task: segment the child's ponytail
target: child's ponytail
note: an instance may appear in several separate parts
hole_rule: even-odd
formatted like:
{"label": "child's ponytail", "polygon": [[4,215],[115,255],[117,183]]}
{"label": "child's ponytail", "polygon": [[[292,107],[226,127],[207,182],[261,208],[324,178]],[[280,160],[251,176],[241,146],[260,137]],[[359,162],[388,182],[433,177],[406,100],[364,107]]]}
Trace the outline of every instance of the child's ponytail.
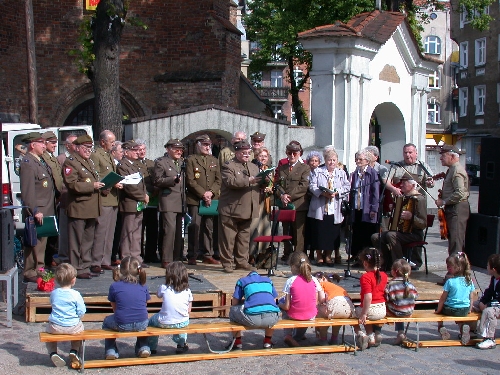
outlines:
{"label": "child's ponytail", "polygon": [[311,267],[309,263],[309,260],[306,254],[302,252],[293,252],[290,258],[290,259],[289,263],[291,267],[295,267],[297,268],[299,272],[297,272],[301,275],[309,282],[312,280]]}
{"label": "child's ponytail", "polygon": [[396,275],[403,278],[403,280],[405,288],[403,296],[406,298],[409,296],[410,292],[409,275],[411,271],[411,267],[408,262],[404,259],[399,259],[393,262],[392,269]]}

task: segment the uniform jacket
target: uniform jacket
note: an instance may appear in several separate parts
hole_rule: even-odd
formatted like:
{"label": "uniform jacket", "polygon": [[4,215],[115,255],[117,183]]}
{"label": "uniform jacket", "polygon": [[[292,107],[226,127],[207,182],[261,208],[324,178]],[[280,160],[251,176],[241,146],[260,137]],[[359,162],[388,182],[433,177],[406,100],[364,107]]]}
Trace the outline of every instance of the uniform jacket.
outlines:
{"label": "uniform jacket", "polygon": [[[144,202],[146,194],[146,189],[143,177],[138,184],[124,184],[120,192],[120,199],[118,207],[120,212],[134,213],[138,212],[137,207],[138,202]],[[138,160],[131,161],[124,156],[117,166],[117,173],[124,177],[138,172],[141,173],[141,170],[138,164]]]}
{"label": "uniform jacket", "polygon": [[469,186],[468,177],[467,173],[463,167],[459,162],[457,162],[450,166],[446,174],[445,178],[443,182],[442,194],[442,198],[445,202],[445,206],[448,205],[453,205],[457,204],[462,201],[466,201],[469,196]]}
{"label": "uniform jacket", "polygon": [[[175,164],[173,159],[166,152],[165,155],[155,160],[154,171],[154,185],[159,188],[159,212],[172,212],[181,213],[183,210],[182,181],[176,184],[175,180],[180,172]],[[183,157],[178,160],[179,168],[183,163]]]}
{"label": "uniform jacket", "polygon": [[75,153],[65,159],[63,166],[63,179],[68,191],[66,212],[68,217],[80,219],[86,219],[97,218],[100,214],[100,193],[94,189],[94,182],[99,181],[98,175],[91,160],[82,158],[79,154]]}
{"label": "uniform jacket", "polygon": [[55,193],[53,180],[46,167],[31,153],[28,153],[22,157],[20,165],[20,173],[21,197],[23,204],[29,208],[28,215],[34,215],[35,211],[43,213],[44,216],[51,216],[55,215]]}
{"label": "uniform jacket", "polygon": [[259,169],[256,165],[249,162],[247,163],[248,171],[243,163],[242,163],[235,158],[222,165],[221,172],[221,192],[219,200],[219,214],[229,216],[236,219],[246,219],[257,218],[259,215],[259,199],[260,189],[259,184],[249,185],[249,176],[255,176],[259,173]]}
{"label": "uniform jacket", "polygon": [[[302,163],[299,160],[293,167],[292,171],[289,171],[289,164],[279,165],[277,173],[277,180],[284,190],[286,194],[290,195],[292,203],[297,211],[308,211],[309,207],[309,199],[307,195],[309,184],[310,167],[306,164]],[[277,189],[276,195],[278,200],[280,197],[280,191]]]}
{"label": "uniform jacket", "polygon": [[58,193],[55,194],[58,195],[61,193],[63,185],[62,171],[61,166],[56,157],[48,152],[46,151],[45,151],[42,156],[43,159],[50,168],[52,173],[52,177],[56,188],[58,192]]}
{"label": "uniform jacket", "polygon": [[235,156],[235,151],[233,145],[230,144],[229,146],[222,149],[219,154],[218,158],[220,169],[227,161],[231,161]]}
{"label": "uniform jacket", "polygon": [[186,168],[187,205],[198,205],[203,195],[207,191],[212,191],[213,195],[211,199],[218,200],[221,186],[221,179],[218,161],[216,158],[210,155],[205,155],[206,163],[204,163],[202,155],[197,154],[187,157]]}
{"label": "uniform jacket", "polygon": [[[362,222],[377,223],[377,215],[372,219],[370,216],[370,212],[378,212],[379,200],[379,190],[380,184],[378,181],[378,173],[371,167],[367,165],[363,180],[360,182],[362,194],[362,200],[361,204],[362,210]],[[360,177],[358,172],[359,168],[356,168],[354,172],[351,175],[351,189],[354,190],[358,184]],[[350,204],[353,209],[357,208],[354,200],[357,194],[351,193],[350,200]],[[351,215],[351,220],[354,220],[355,215]]]}
{"label": "uniform jacket", "polygon": [[[111,172],[116,172],[116,166],[112,156],[102,148],[99,147],[92,153],[90,157],[94,164],[96,170],[98,174],[100,180],[102,180],[105,176]],[[118,189],[113,187],[110,190],[109,194],[105,195],[101,193],[101,200],[102,206],[109,206],[114,207],[118,206]]]}

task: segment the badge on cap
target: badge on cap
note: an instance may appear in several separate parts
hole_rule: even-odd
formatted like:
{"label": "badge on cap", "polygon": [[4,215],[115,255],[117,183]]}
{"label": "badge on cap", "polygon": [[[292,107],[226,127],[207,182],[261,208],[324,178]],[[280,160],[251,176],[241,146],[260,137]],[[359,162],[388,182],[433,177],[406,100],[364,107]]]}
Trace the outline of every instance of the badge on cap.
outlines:
{"label": "badge on cap", "polygon": [[69,175],[72,171],[72,168],[70,167],[66,167],[65,170],[65,175]]}

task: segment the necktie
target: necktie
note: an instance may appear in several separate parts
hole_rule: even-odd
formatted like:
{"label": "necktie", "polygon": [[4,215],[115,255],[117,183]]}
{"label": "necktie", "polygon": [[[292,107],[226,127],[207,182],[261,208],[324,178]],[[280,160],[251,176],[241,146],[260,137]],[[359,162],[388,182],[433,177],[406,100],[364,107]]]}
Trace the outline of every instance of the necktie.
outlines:
{"label": "necktie", "polygon": [[357,197],[357,208],[358,210],[362,209],[361,204],[361,187],[363,182],[364,174],[365,173],[361,173],[359,176],[358,188]]}
{"label": "necktie", "polygon": [[293,165],[290,165],[289,168],[290,173],[291,172],[293,168]]}
{"label": "necktie", "polygon": [[179,172],[179,162],[176,160],[175,159],[174,163],[176,167],[177,172]]}

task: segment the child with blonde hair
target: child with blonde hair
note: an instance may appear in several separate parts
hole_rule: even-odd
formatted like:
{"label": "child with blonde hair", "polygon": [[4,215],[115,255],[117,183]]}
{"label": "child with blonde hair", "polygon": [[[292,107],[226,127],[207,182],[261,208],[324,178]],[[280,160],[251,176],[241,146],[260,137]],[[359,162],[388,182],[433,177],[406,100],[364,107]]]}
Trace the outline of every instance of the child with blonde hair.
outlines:
{"label": "child with blonde hair", "polygon": [[[146,330],[148,323],[147,301],[151,298],[146,283],[146,273],[143,269],[138,259],[127,255],[113,271],[113,279],[115,282],[109,287],[108,300],[110,301],[114,314],[105,317],[102,326],[103,329],[108,329],[118,331],[142,331]],[[147,337],[137,337],[135,348],[135,352],[138,357],[145,358],[150,356],[150,350]],[[112,360],[119,358],[119,354],[115,338],[105,339],[105,359]]]}
{"label": "child with blonde hair", "polygon": [[[398,317],[410,317],[414,311],[415,301],[418,296],[418,293],[414,285],[408,280],[411,272],[411,265],[404,259],[399,259],[393,262],[391,269],[391,274],[392,278],[387,284],[385,291],[385,296],[387,311],[387,315]],[[398,321],[395,325],[395,330],[398,332],[396,341],[396,345],[401,345],[406,338],[404,331],[404,323]]]}
{"label": "child with blonde hair", "polygon": [[[306,253],[294,251],[290,257],[289,262],[293,276],[286,281],[283,291],[285,295],[280,301],[279,306],[282,311],[282,315],[283,319],[291,319],[304,321],[315,319],[318,313],[317,305],[324,302],[325,295],[321,286],[316,278],[311,275],[311,267]],[[291,347],[296,347],[300,346],[296,340],[303,338],[307,328],[297,328],[295,329],[284,329],[284,343]]]}
{"label": "child with blonde hair", "polygon": [[381,330],[381,326],[372,324],[366,324],[370,320],[378,320],[386,317],[386,310],[384,292],[388,278],[386,273],[380,271],[381,261],[380,254],[376,248],[365,248],[358,257],[366,272],[361,276],[360,281],[361,290],[360,295],[361,304],[355,311],[359,324],[364,326],[366,334],[361,330],[359,325],[353,326],[357,336],[357,343],[360,349],[364,350],[371,346],[379,346],[382,339]]}
{"label": "child with blonde hair", "polygon": [[[153,315],[149,320],[149,326],[167,329],[172,328],[182,328],[189,325],[189,314],[191,310],[193,298],[188,281],[188,271],[182,262],[177,261],[168,264],[165,271],[166,275],[165,284],[158,287],[157,296],[162,299],[162,307],[159,313]],[[176,354],[184,353],[189,349],[187,343],[187,333],[173,334],[172,340],[177,344]],[[152,355],[156,353],[158,342],[158,336],[153,336],[148,340]]]}
{"label": "child with blonde hair", "polygon": [[[50,299],[52,309],[46,329],[46,333],[57,334],[76,334],[82,332],[84,329],[81,319],[87,310],[83,299],[80,293],[72,288],[76,282],[77,270],[70,264],[66,263],[62,263],[55,269],[55,278],[60,287],[51,292]],[[71,349],[69,355],[72,368],[79,369],[81,366],[81,361],[78,354],[81,346],[81,340],[71,340]],[[46,346],[51,359],[55,366],[60,367],[65,366],[66,362],[61,358],[57,352],[57,342],[47,342]]]}
{"label": "child with blonde hair", "polygon": [[[325,293],[325,303],[318,306],[318,316],[329,319],[341,319],[353,317],[354,315],[355,308],[346,290],[334,282],[340,282],[340,277],[336,274],[329,275],[323,272],[316,272],[315,276],[319,281]],[[332,331],[330,340],[327,342],[330,344],[338,344],[338,334],[341,326],[332,326]],[[318,327],[317,330],[320,340],[320,344],[324,344],[327,339],[327,335],[328,327]]]}
{"label": "child with blonde hair", "polygon": [[[443,287],[443,292],[438,303],[435,313],[450,316],[467,316],[471,311],[473,304],[473,293],[475,289],[471,279],[471,269],[465,252],[458,252],[449,256],[446,260],[448,274],[453,276],[447,279]],[[461,344],[466,345],[470,340],[470,326],[462,322],[457,322],[460,328],[461,336]],[[444,326],[443,322],[438,322],[438,330],[443,340],[450,340],[450,334]]]}

